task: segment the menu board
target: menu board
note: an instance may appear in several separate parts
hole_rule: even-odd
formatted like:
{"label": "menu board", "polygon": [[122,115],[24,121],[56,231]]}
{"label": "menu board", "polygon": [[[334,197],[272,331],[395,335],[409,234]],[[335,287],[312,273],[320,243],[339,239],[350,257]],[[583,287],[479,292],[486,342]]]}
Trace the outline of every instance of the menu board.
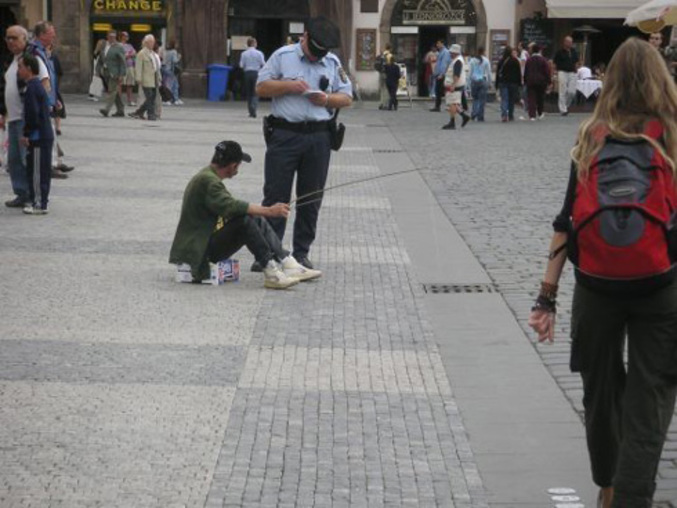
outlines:
{"label": "menu board", "polygon": [[542,48],[544,48],[544,55],[548,55],[552,53],[553,48],[554,26],[551,20],[539,18],[529,18],[521,20],[521,40],[527,43],[535,42]]}
{"label": "menu board", "polygon": [[509,45],[511,30],[490,30],[490,59],[492,64],[492,68],[496,69],[497,65],[501,58],[504,48]]}

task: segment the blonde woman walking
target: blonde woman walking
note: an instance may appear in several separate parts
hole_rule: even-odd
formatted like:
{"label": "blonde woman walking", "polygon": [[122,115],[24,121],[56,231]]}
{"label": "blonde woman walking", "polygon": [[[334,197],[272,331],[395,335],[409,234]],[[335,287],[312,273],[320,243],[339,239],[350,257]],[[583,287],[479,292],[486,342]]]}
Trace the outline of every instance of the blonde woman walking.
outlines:
{"label": "blonde woman walking", "polygon": [[[572,172],[563,208],[555,222],[549,260],[538,298],[528,321],[542,342],[554,340],[557,287],[567,256],[575,266],[576,284],[574,293],[571,331],[572,343],[571,368],[583,376],[585,424],[593,480],[600,488],[598,506],[605,508],[649,508],[652,502],[659,459],[674,410],[677,381],[677,282],[675,278],[675,233],[672,224],[677,206],[675,186],[675,163],[677,159],[677,91],[662,57],[647,43],[633,37],[620,46],[609,65],[605,83],[592,117],[582,124],[572,155]],[[627,366],[623,361],[627,342]]]}

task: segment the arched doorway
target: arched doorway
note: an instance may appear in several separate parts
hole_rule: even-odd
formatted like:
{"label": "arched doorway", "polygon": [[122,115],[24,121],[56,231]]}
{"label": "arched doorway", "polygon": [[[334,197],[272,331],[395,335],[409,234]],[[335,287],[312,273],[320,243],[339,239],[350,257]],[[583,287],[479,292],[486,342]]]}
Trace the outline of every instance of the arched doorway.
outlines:
{"label": "arched doorway", "polygon": [[387,0],[382,12],[380,25],[381,47],[388,43],[392,45],[398,62],[406,64],[411,83],[418,86],[419,95],[428,96],[428,86],[424,79],[425,71],[424,57],[436,40],[443,39],[447,44],[458,43],[463,47],[464,54],[470,54],[486,42],[487,27],[486,14],[482,0]]}
{"label": "arched doorway", "polygon": [[227,5],[228,25],[228,36],[231,40],[232,48],[231,57],[231,63],[237,63],[246,37],[256,37],[259,48],[267,58],[277,49],[286,43],[289,38],[296,39],[303,33],[304,23],[310,15],[309,1],[305,0],[230,0]]}

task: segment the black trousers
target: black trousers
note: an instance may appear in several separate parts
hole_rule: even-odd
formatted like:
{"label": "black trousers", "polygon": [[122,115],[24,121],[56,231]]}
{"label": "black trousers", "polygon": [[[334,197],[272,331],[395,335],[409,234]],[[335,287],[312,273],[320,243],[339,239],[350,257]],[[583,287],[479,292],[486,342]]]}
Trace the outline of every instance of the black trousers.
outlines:
{"label": "black trousers", "polygon": [[[330,132],[299,133],[287,130],[275,128],[269,140],[265,159],[264,206],[270,206],[279,202],[287,203],[291,200],[292,187],[296,175],[296,196],[301,197],[324,188],[327,177],[330,159]],[[306,257],[316,235],[316,227],[323,195],[321,192],[297,202],[293,233],[293,255],[298,258]],[[282,218],[267,219],[282,241],[286,225],[286,219]]]}
{"label": "black trousers", "polygon": [[34,205],[38,205],[45,209],[47,209],[51,184],[52,156],[53,140],[45,141],[31,141],[27,150],[26,168],[29,191],[29,201]]}
{"label": "black trousers", "polygon": [[544,85],[536,85],[534,86],[527,86],[527,91],[528,113],[530,118],[535,118],[543,113],[544,109],[545,96],[547,87]]}
{"label": "black trousers", "polygon": [[445,95],[444,79],[435,79],[435,108],[440,110],[442,101]]}
{"label": "black trousers", "polygon": [[398,85],[396,82],[395,84],[391,85],[386,85],[387,87],[388,92],[389,96],[389,101],[388,108],[391,109],[397,109],[398,103],[397,95]]}
{"label": "black trousers", "polygon": [[145,99],[144,103],[140,106],[136,112],[139,116],[143,116],[147,112],[148,119],[153,120],[157,119],[156,113],[156,109],[155,105],[157,92],[157,87],[143,87]]}
{"label": "black trousers", "polygon": [[260,217],[245,215],[230,220],[219,230],[212,234],[208,247],[207,254],[210,262],[214,263],[231,257],[244,246],[253,254],[257,262],[264,268],[272,258],[280,261],[289,255],[289,252],[283,249],[280,240],[266,220]]}
{"label": "black trousers", "polygon": [[247,99],[248,111],[250,116],[256,116],[258,102],[258,98],[255,91],[256,87],[256,83],[258,78],[258,71],[244,71],[244,92]]}
{"label": "black trousers", "polygon": [[[622,297],[597,293],[579,285],[575,288],[572,317],[572,365],[581,372],[584,386],[584,400],[586,432],[594,482],[601,487],[613,486],[615,490],[613,508],[651,508],[655,486],[655,478],[663,445],[674,412],[677,381],[677,283],[668,287],[645,297]],[[627,334],[628,360],[627,371],[624,364],[623,352]]]}

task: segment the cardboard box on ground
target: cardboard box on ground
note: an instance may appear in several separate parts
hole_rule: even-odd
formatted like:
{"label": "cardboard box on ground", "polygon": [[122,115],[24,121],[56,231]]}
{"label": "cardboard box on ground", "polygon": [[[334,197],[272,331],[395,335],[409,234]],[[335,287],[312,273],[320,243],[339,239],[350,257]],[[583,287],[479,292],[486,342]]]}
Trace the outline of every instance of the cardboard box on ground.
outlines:
{"label": "cardboard box on ground", "polygon": [[[240,274],[239,260],[233,259],[222,260],[217,263],[210,263],[210,278],[202,281],[202,284],[207,284],[216,286],[221,285],[227,282],[238,282]],[[176,282],[193,283],[190,265],[184,263],[184,264],[177,265]]]}

